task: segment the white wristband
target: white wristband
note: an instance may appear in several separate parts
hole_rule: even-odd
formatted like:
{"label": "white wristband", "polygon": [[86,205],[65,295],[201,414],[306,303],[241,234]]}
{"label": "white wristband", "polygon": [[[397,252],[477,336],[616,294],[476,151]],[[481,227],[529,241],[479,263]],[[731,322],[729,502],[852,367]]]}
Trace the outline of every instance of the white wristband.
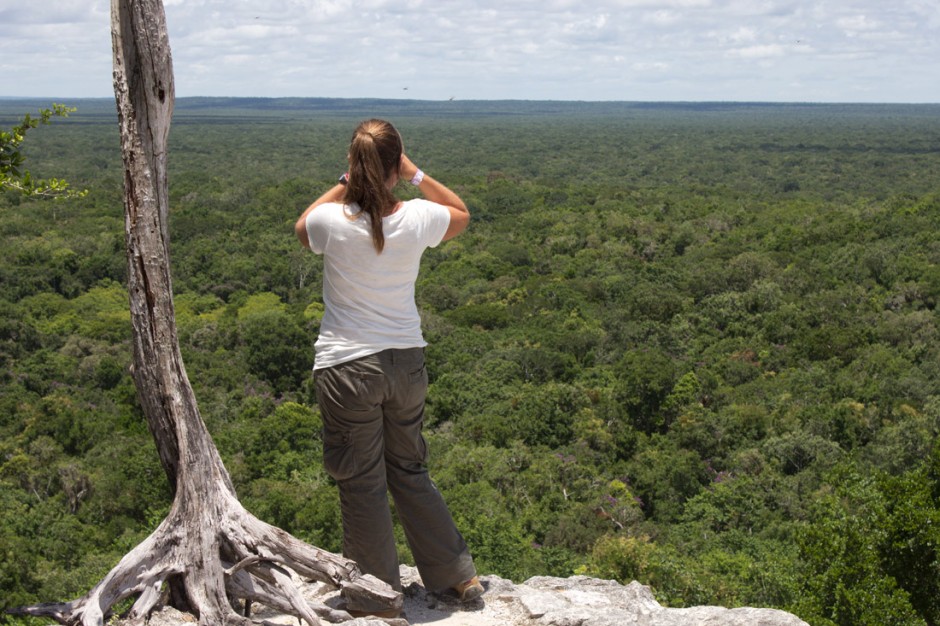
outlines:
{"label": "white wristband", "polygon": [[413,177],[410,182],[413,186],[417,186],[421,183],[425,176],[422,170],[418,169]]}

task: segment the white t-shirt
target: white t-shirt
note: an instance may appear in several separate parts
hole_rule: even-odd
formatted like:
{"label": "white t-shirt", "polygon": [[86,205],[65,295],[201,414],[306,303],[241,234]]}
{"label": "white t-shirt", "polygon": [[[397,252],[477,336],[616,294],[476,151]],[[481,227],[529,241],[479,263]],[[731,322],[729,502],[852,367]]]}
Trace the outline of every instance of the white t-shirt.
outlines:
{"label": "white t-shirt", "polygon": [[451,220],[448,207],[422,199],[405,201],[397,211],[383,219],[384,249],[380,254],[373,247],[370,220],[356,205],[326,203],[317,207],[306,216],[306,227],[311,250],[324,256],[323,296],[325,311],[315,349],[315,371],[392,348],[409,348],[425,346],[414,296],[414,287],[422,254],[427,247],[435,247],[441,242]]}

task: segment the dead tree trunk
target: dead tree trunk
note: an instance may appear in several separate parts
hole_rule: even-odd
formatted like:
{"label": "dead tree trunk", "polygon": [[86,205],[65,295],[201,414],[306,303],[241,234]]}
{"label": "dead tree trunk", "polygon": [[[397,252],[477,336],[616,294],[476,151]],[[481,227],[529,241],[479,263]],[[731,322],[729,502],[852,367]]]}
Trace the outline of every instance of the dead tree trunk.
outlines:
{"label": "dead tree trunk", "polygon": [[125,556],[99,584],[83,597],[67,603],[38,605],[14,611],[19,614],[50,617],[63,624],[101,626],[115,603],[136,596],[129,618],[141,624],[169,586],[175,604],[183,604],[206,626],[253,623],[235,612],[239,600],[256,601],[295,615],[312,625],[320,624],[320,617],[336,622],[351,619],[347,613],[307,603],[293,585],[289,571],[345,589],[348,594],[372,597],[395,609],[401,606],[402,596],[374,577],[361,575],[354,562],[307,544],[249,514],[238,501],[229,476],[202,419],[180,355],[176,331],[168,253],[167,140],[174,99],[172,65],[162,0],[112,0],[112,35],[114,54],[114,79],[125,173],[125,230],[129,276],[129,294],[134,346],[133,376],[146,418],[174,494],[171,511],[155,532]]}

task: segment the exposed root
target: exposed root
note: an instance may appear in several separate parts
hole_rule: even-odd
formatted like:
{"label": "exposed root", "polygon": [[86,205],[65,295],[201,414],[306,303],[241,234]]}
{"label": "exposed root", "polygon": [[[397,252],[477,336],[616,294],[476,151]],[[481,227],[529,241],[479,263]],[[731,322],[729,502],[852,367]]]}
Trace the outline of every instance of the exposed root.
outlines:
{"label": "exposed root", "polygon": [[7,611],[10,615],[42,617],[52,619],[61,624],[68,624],[68,619],[75,607],[75,602],[67,602],[65,603],[43,603],[26,607],[14,608]]}
{"label": "exposed root", "polygon": [[[245,572],[238,572],[226,582],[231,595],[243,598],[247,602],[255,602],[269,607],[283,614],[292,614],[294,609],[276,586],[267,582],[261,578],[252,576]],[[331,623],[339,623],[350,620],[349,614],[323,604],[307,602],[307,607],[320,618]]]}
{"label": "exposed root", "polygon": [[274,580],[276,585],[287,599],[293,609],[291,613],[299,616],[306,621],[312,626],[321,626],[321,623],[317,616],[312,612],[300,592],[294,584],[289,573],[282,568],[275,565],[265,564],[258,569],[266,569]]}
{"label": "exposed root", "polygon": [[231,577],[235,575],[243,569],[264,560],[260,555],[253,555],[243,559],[243,560],[238,563],[225,570],[224,573],[227,577]]}
{"label": "exposed root", "polygon": [[[355,563],[341,556],[321,550],[259,520],[244,509],[225,489],[221,489],[212,505],[201,507],[206,516],[195,519],[187,516],[190,511],[175,507],[157,530],[125,556],[88,594],[71,602],[39,604],[9,611],[14,614],[49,618],[69,626],[103,626],[114,605],[136,595],[136,601],[126,617],[133,624],[143,624],[164,595],[165,582],[172,576],[183,575],[187,598],[200,623],[212,626],[254,624],[251,620],[236,613],[241,602],[255,602],[294,616],[311,626],[322,626],[322,619],[335,624],[351,619],[346,612],[306,601],[292,578],[290,569],[303,577],[319,581],[333,588],[341,588],[347,597],[357,597],[392,608],[402,608],[402,595],[374,577],[361,574]],[[235,564],[224,561],[224,551],[239,559]]]}

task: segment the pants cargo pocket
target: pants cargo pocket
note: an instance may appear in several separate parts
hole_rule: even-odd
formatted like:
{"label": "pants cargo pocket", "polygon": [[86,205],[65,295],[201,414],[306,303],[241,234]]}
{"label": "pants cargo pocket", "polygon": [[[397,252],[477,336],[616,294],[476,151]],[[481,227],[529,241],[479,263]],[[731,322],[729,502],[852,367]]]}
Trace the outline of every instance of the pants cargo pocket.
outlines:
{"label": "pants cargo pocket", "polygon": [[334,480],[341,481],[351,478],[357,474],[357,467],[355,451],[352,441],[352,436],[350,432],[324,432],[323,464],[326,471]]}

